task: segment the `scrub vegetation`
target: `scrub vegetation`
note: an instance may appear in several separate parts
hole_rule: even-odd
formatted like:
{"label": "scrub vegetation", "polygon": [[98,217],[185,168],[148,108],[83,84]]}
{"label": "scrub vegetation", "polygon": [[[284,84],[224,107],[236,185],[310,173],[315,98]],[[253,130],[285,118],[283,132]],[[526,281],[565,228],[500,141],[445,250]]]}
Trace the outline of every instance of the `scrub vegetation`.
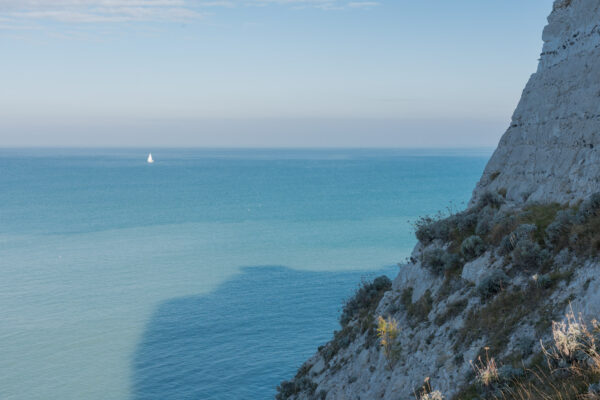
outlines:
{"label": "scrub vegetation", "polygon": [[[550,400],[600,399],[600,324],[595,321],[585,322],[571,312],[563,321],[561,315],[575,296],[585,295],[591,282],[579,283],[574,293],[569,285],[585,262],[596,260],[600,251],[600,193],[574,205],[532,203],[518,209],[505,203],[505,190],[497,193],[485,193],[477,204],[462,212],[420,218],[414,225],[420,245],[410,261],[432,274],[427,279],[431,284],[417,288],[418,281],[391,293],[377,315],[378,306],[393,284],[387,277],[380,277],[371,282],[363,282],[354,295],[344,303],[340,318],[341,329],[335,332],[333,340],[318,349],[329,374],[334,375],[356,354],[378,343],[376,347],[386,361],[388,373],[393,374],[396,365],[406,366],[408,356],[417,350],[426,354],[427,346],[447,346],[443,359],[432,354],[448,367],[447,361],[462,371],[471,370],[471,375],[465,385],[446,397],[442,392],[431,390],[430,382],[414,391],[416,400],[466,400],[487,399]],[[314,398],[327,395],[318,392],[308,372],[312,366],[305,366],[306,372],[279,386],[278,399]],[[360,338],[360,347],[343,352]],[[368,369],[373,373],[378,367],[372,364]],[[349,384],[356,382],[357,377],[351,377]]]}

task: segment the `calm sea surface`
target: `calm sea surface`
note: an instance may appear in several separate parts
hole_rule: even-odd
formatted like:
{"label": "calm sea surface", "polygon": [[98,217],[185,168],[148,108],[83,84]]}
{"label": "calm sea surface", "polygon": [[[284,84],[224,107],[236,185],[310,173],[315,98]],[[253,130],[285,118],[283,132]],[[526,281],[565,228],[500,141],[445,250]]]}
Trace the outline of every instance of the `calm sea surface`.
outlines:
{"label": "calm sea surface", "polygon": [[20,150],[0,150],[0,399],[136,399],[272,399],[277,383],[294,375],[296,369],[336,330],[340,306],[361,280],[385,273],[393,277],[415,243],[409,220],[450,207],[463,208],[491,152],[487,150],[151,150],[156,163],[146,164],[147,149],[62,150],[58,149]]}

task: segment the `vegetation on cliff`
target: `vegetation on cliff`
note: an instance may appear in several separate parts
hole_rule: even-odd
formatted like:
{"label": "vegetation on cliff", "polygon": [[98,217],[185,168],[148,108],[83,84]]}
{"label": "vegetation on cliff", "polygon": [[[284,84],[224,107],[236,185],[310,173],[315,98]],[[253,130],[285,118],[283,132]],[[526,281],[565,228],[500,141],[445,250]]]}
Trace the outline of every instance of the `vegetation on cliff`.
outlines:
{"label": "vegetation on cliff", "polygon": [[[334,380],[362,352],[381,352],[385,363],[382,370],[374,359],[363,374],[378,374],[392,379],[399,363],[406,371],[408,359],[414,359],[415,351],[432,360],[432,375],[444,365],[448,368],[447,358],[435,353],[444,347],[453,353],[453,368],[462,375],[446,393],[430,389],[436,382],[433,376],[425,389],[414,381],[411,391],[417,399],[443,398],[460,400],[489,399],[600,399],[600,359],[596,345],[600,337],[600,326],[594,321],[591,328],[571,314],[562,322],[563,313],[571,301],[586,292],[589,280],[576,287],[570,283],[587,262],[594,261],[600,249],[600,194],[574,205],[532,203],[519,208],[507,205],[501,192],[481,196],[479,203],[465,211],[447,216],[424,217],[414,225],[420,244],[411,261],[415,266],[431,273],[430,284],[416,295],[416,288],[406,283],[393,290],[390,280],[384,277],[363,284],[345,304],[340,318],[341,330],[336,332],[332,341],[320,348],[316,358],[302,367],[295,379],[280,386],[277,399],[333,399],[322,384],[324,377]],[[359,377],[349,373],[346,384],[351,387]],[[312,367],[315,362],[325,363],[318,371]],[[546,347],[539,343],[553,343]]]}

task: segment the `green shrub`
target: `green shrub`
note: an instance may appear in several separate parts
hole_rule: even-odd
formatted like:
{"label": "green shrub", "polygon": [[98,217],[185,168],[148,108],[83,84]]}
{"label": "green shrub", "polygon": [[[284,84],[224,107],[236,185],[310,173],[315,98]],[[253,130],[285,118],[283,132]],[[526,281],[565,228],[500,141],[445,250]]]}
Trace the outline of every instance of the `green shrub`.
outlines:
{"label": "green shrub", "polygon": [[478,257],[485,252],[486,248],[484,241],[478,235],[474,235],[467,238],[462,242],[461,247],[461,252],[464,258],[469,261]]}
{"label": "green shrub", "polygon": [[478,223],[478,219],[479,217],[477,213],[473,212],[463,212],[453,216],[455,220],[456,229],[460,232],[474,232],[475,229]]}
{"label": "green shrub", "polygon": [[482,237],[488,234],[491,230],[493,226],[494,219],[496,215],[497,211],[488,206],[480,210],[478,217],[478,221],[475,228],[475,234]]}
{"label": "green shrub", "polygon": [[495,246],[499,245],[503,239],[507,235],[515,230],[518,226],[519,222],[516,216],[512,214],[498,213],[494,218],[492,222],[492,226],[489,233],[486,238],[489,243]]}
{"label": "green shrub", "polygon": [[545,254],[537,242],[535,242],[530,239],[523,239],[518,241],[511,254],[512,256],[513,265],[519,268],[538,269],[543,263]]}
{"label": "green shrub", "polygon": [[546,244],[556,249],[560,249],[566,247],[569,242],[568,237],[572,226],[575,221],[575,215],[573,210],[561,210],[555,214],[556,216],[546,229]]}
{"label": "green shrub", "polygon": [[537,276],[536,277],[535,282],[536,286],[543,289],[547,289],[553,286],[554,282],[552,278],[549,274],[545,274]]}
{"label": "green shrub", "polygon": [[463,212],[444,217],[441,212],[432,217],[430,216],[422,217],[414,223],[415,231],[415,235],[420,242],[426,245],[430,244],[435,240],[439,240],[445,243],[449,243],[458,242],[458,246],[466,236],[473,235],[478,222],[478,217],[477,210],[468,210]]}
{"label": "green shrub", "polygon": [[503,290],[509,285],[510,279],[504,272],[500,271],[493,271],[490,275],[481,281],[477,288],[480,297],[484,299],[488,299],[492,297],[498,293]]}
{"label": "green shrub", "polygon": [[391,289],[392,283],[390,279],[386,276],[380,276],[372,282],[363,282],[356,292],[354,296],[345,302],[340,319],[340,324],[343,326],[347,325],[351,320],[363,313],[367,313],[374,310],[383,296],[385,292]]}
{"label": "green shrub", "polygon": [[423,253],[422,265],[433,273],[439,275],[456,270],[461,266],[459,257],[442,249],[431,249],[433,250],[428,250]]}
{"label": "green shrub", "polygon": [[537,228],[534,224],[521,224],[512,232],[504,237],[500,243],[499,248],[500,254],[505,255],[511,253],[517,246],[521,241],[531,241],[533,234],[536,232]]}
{"label": "green shrub", "polygon": [[447,218],[443,218],[441,213],[433,217],[429,216],[419,218],[415,223],[415,234],[418,240],[425,245],[429,244],[435,240],[439,239],[445,242],[449,241],[451,232],[454,227],[451,220],[450,222]]}
{"label": "green shrub", "polygon": [[487,191],[487,192],[483,193],[479,199],[476,206],[477,209],[481,209],[487,206],[490,206],[494,208],[499,208],[505,201],[503,197],[499,193]]}
{"label": "green shrub", "polygon": [[555,219],[556,215],[562,206],[557,203],[550,203],[544,204],[534,203],[536,204],[531,204],[526,207],[520,216],[521,222],[535,225],[537,228],[533,237],[540,245],[544,244],[544,233],[547,228]]}
{"label": "green shrub", "polygon": [[276,400],[286,400],[297,394],[302,393],[309,393],[307,394],[312,395],[316,392],[317,384],[313,382],[307,377],[303,377],[299,379],[295,379],[291,381],[283,381],[277,388]]}

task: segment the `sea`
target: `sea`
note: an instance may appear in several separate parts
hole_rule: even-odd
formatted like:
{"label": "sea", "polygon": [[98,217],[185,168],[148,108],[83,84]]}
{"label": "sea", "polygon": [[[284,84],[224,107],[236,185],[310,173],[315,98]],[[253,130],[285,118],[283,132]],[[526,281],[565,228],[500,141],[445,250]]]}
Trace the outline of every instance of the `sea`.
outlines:
{"label": "sea", "polygon": [[[394,278],[416,243],[413,224],[419,216],[463,210],[492,150],[486,149],[64,149],[0,149],[0,399],[112,400],[273,399],[280,381],[294,377],[297,368],[333,335],[344,301],[353,294],[361,282],[382,275]],[[145,162],[150,151],[156,162]]]}

